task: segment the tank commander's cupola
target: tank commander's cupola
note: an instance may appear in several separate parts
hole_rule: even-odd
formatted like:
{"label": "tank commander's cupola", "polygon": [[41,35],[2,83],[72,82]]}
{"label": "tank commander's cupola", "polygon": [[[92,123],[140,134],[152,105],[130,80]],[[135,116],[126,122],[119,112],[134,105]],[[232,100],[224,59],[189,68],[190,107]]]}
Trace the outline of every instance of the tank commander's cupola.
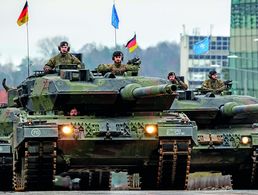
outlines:
{"label": "tank commander's cupola", "polygon": [[59,65],[56,70],[58,74],[63,79],[67,79],[71,81],[89,81],[94,78],[93,77],[90,72],[89,70],[83,69],[77,69],[77,65]]}

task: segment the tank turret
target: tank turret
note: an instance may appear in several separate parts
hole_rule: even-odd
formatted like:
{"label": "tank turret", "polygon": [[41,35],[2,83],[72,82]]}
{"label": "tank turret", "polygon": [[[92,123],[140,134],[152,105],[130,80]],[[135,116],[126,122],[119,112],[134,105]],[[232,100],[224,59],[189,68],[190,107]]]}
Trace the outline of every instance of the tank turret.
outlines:
{"label": "tank turret", "polygon": [[192,120],[196,121],[199,127],[206,126],[206,127],[223,126],[233,124],[256,123],[258,120],[258,99],[254,97],[249,96],[229,95],[216,95],[212,93],[208,93],[205,95],[197,95],[190,91],[180,92],[179,98],[175,100],[171,107],[171,111],[178,111],[186,113],[188,117]]}
{"label": "tank turret", "polygon": [[[45,75],[38,77],[32,76],[26,80],[19,86],[17,88],[18,94],[16,99],[16,103],[32,112],[64,111],[65,112],[73,107],[81,108],[80,112],[83,113],[113,112],[143,111],[160,111],[169,109],[176,95],[175,93],[176,87],[175,85],[168,84],[166,80],[158,78],[142,77],[131,77],[110,75],[108,76],[93,76],[93,74],[87,70],[60,70],[59,74]],[[64,103],[67,107],[63,107]]]}

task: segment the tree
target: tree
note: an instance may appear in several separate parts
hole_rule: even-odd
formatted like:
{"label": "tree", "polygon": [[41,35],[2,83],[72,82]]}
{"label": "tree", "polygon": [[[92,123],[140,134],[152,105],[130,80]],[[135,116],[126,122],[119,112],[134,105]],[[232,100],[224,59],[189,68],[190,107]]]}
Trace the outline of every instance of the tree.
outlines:
{"label": "tree", "polygon": [[38,41],[37,45],[39,49],[39,51],[42,55],[43,58],[47,59],[54,55],[56,55],[58,52],[57,48],[61,41],[65,41],[69,42],[67,37],[63,36],[55,36],[57,37],[49,38],[45,38]]}

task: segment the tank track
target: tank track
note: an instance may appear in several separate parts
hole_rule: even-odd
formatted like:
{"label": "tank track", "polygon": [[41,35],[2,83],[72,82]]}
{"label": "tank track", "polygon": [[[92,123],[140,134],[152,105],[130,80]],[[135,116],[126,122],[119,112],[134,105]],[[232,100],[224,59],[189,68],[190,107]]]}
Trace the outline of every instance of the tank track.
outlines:
{"label": "tank track", "polygon": [[51,190],[53,187],[53,181],[56,170],[56,141],[28,141],[23,144],[24,148],[20,148],[16,150],[14,157],[13,176],[13,185],[15,191],[36,190]]}
{"label": "tank track", "polygon": [[258,148],[255,148],[253,152],[252,161],[252,166],[251,179],[251,183],[252,187],[257,188],[258,172],[257,170],[258,166],[257,167],[258,159]]}
{"label": "tank track", "polygon": [[179,190],[186,189],[188,184],[188,179],[190,170],[191,152],[192,148],[191,147],[191,140],[189,139],[184,139],[179,140],[175,139],[161,139],[159,145],[160,143],[159,155],[158,170],[157,183],[157,187],[160,189],[175,189]]}

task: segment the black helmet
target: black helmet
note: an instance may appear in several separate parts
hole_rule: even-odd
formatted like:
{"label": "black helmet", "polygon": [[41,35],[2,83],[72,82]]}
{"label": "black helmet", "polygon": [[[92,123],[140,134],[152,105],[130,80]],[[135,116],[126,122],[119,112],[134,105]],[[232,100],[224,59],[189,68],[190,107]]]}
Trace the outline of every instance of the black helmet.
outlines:
{"label": "black helmet", "polygon": [[168,80],[170,76],[177,75],[173,72],[169,72],[167,78]]}
{"label": "black helmet", "polygon": [[70,49],[69,45],[67,41],[64,41],[60,42],[60,43],[58,47],[59,52],[61,49],[61,47],[66,46],[68,46],[68,52]]}
{"label": "black helmet", "polygon": [[120,51],[115,51],[112,56],[112,60],[114,60],[114,57],[119,56],[121,56],[122,57],[122,61],[123,61],[123,53]]}
{"label": "black helmet", "polygon": [[212,70],[213,71],[210,71],[208,76],[209,76],[210,79],[212,77],[210,76],[217,74],[216,70]]}

